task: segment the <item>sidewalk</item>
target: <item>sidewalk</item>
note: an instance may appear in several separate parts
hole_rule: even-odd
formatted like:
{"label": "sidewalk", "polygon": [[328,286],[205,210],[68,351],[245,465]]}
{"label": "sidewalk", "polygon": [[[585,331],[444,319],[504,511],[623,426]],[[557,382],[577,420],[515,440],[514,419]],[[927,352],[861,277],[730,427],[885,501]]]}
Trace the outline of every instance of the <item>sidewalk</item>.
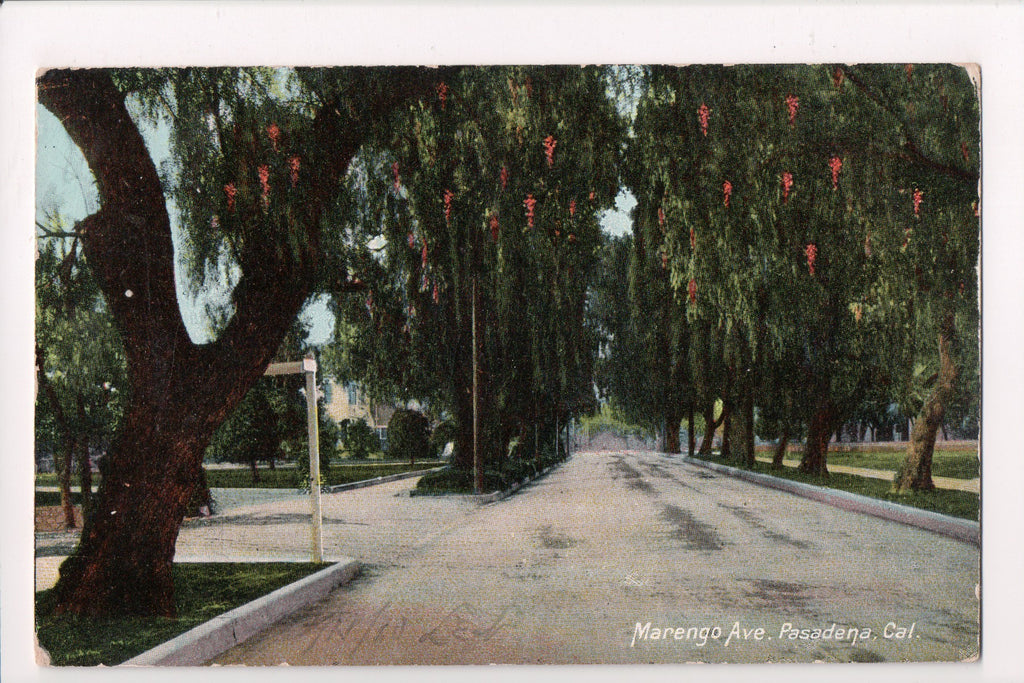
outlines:
{"label": "sidewalk", "polygon": [[[870,478],[892,481],[895,476],[895,471],[860,468],[841,465],[836,465],[829,463],[827,467],[829,472],[840,474],[847,474]],[[980,479],[976,478],[971,480],[932,476],[932,480],[936,488],[951,490],[955,490],[980,494]],[[786,467],[796,468],[801,464],[799,460],[786,459],[782,462]],[[757,456],[758,462],[772,463],[771,457]]]}

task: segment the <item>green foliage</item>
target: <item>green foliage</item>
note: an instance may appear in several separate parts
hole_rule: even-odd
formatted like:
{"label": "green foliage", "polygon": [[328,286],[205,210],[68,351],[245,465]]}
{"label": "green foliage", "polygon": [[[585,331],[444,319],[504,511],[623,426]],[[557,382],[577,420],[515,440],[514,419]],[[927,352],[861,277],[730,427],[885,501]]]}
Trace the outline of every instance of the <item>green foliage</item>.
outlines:
{"label": "green foliage", "polygon": [[176,618],[148,617],[126,617],[94,618],[55,613],[56,597],[52,589],[36,593],[36,626],[40,645],[49,652],[53,666],[111,666],[119,664],[208,620],[322,569],[323,565],[308,563],[222,563],[214,564],[188,563],[174,565],[172,570],[175,587]]}
{"label": "green foliage", "polygon": [[441,457],[445,448],[449,443],[453,443],[457,436],[457,426],[452,420],[444,420],[435,426],[430,435],[429,446],[429,451],[432,457]]}
{"label": "green foliage", "polygon": [[580,431],[589,434],[594,434],[602,432],[607,432],[621,437],[628,436],[639,438],[645,438],[650,435],[649,430],[626,419],[622,411],[605,402],[598,412],[592,415],[585,415],[579,418]]}
{"label": "green foliage", "polygon": [[374,430],[368,425],[364,419],[354,420],[343,420],[340,426],[342,442],[349,458],[360,460],[368,458],[371,454],[379,452],[381,448],[380,440]]}
{"label": "green foliage", "polygon": [[362,205],[375,211],[363,243],[374,245],[356,253],[358,276],[370,289],[365,297],[336,300],[337,344],[330,355],[333,375],[360,381],[377,400],[400,402],[415,398],[427,403],[435,413],[450,414],[458,425],[456,461],[465,465],[470,454],[473,317],[477,320],[482,441],[485,458],[498,462],[521,425],[549,421],[589,404],[595,338],[584,319],[586,288],[601,240],[598,217],[618,191],[617,165],[622,126],[608,97],[602,69],[565,67],[489,67],[464,69],[437,84],[437,99],[409,108],[380,148],[361,157]]}
{"label": "green foliage", "polygon": [[[646,68],[623,177],[636,198],[629,287],[630,319],[619,313],[613,352],[606,375],[643,378],[608,384],[616,401],[652,421],[669,406],[695,399],[701,408],[720,396],[728,406],[753,393],[760,408],[764,433],[797,432],[827,400],[843,418],[858,413],[881,420],[893,402],[912,415],[930,393],[938,361],[935,341],[938,321],[955,310],[960,339],[968,340],[956,359],[963,369],[954,420],[968,424],[977,411],[977,300],[975,287],[979,229],[976,215],[979,129],[977,92],[965,68],[948,65],[661,67]],[[622,287],[604,296],[623,302]],[[689,362],[677,361],[688,346]]]}
{"label": "green foliage", "polygon": [[[36,270],[36,322],[35,337],[43,372],[59,406],[55,406],[45,390],[36,393],[36,443],[53,453],[61,442],[70,439],[102,446],[112,438],[122,417],[127,384],[124,355],[119,334],[107,309],[76,238],[51,238],[40,238]],[[58,212],[50,217],[48,230],[60,230],[68,227]]]}
{"label": "green foliage", "polygon": [[406,459],[413,463],[417,457],[431,457],[430,448],[430,427],[427,419],[421,412],[408,409],[397,409],[393,415],[388,425],[388,440],[387,457],[393,459]]}
{"label": "green foliage", "polygon": [[259,461],[268,462],[281,458],[279,426],[279,419],[270,402],[270,390],[265,382],[258,382],[249,392],[232,414],[217,430],[207,450],[205,460],[213,462],[225,462],[254,464]]}

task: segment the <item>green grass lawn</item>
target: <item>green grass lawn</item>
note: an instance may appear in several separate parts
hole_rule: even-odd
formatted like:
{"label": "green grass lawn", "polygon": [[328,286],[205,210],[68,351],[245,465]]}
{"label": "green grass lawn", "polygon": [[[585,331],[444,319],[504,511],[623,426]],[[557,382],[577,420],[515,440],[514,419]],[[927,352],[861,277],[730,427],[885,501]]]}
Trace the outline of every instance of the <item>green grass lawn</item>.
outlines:
{"label": "green grass lawn", "polygon": [[[976,450],[936,450],[933,456],[932,475],[937,476],[962,479],[972,479],[980,476],[980,462]],[[843,452],[830,450],[828,454],[828,463],[833,464],[883,470],[896,471],[905,459],[906,451],[893,449],[874,452]]]}
{"label": "green grass lawn", "polygon": [[[827,478],[801,473],[797,468],[785,467],[773,470],[770,464],[758,461],[753,471],[785,479],[846,491],[857,494],[937,512],[974,521],[979,520],[980,498],[978,494],[969,492],[938,489],[930,491],[914,491],[903,493],[895,492],[892,481],[831,472]],[[713,457],[712,461],[736,467],[736,463],[730,461],[725,462]],[[836,464],[831,452],[828,457],[829,464]]]}
{"label": "green grass lawn", "polygon": [[119,664],[212,618],[326,567],[322,564],[302,563],[232,563],[200,564],[185,563],[174,565],[175,599],[178,616],[174,618],[146,617],[91,618],[53,615],[55,598],[52,589],[36,593],[36,624],[40,644],[50,653],[52,665],[61,666],[87,666]]}

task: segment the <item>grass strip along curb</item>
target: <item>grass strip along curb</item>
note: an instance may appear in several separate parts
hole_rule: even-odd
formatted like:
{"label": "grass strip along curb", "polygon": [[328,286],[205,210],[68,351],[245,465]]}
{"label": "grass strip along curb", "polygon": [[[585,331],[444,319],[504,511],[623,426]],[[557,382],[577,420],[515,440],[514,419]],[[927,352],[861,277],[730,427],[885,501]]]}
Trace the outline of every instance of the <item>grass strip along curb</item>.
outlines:
{"label": "grass strip along curb", "polygon": [[359,573],[359,563],[351,559],[346,559],[251,602],[225,613],[123,663],[122,666],[196,666],[206,662],[283,618],[306,606],[323,598],[335,588],[348,582]]}
{"label": "grass strip along curb", "polygon": [[682,461],[753,483],[790,493],[836,507],[923,529],[964,542],[980,546],[980,523],[913,507],[876,499],[844,491],[789,480],[694,458],[683,456]]}
{"label": "grass strip along curb", "polygon": [[448,466],[442,466],[429,469],[413,471],[384,476],[380,476],[375,478],[342,484],[324,486],[320,489],[324,493],[332,493],[361,488],[400,480],[408,478],[418,477],[445,469]]}

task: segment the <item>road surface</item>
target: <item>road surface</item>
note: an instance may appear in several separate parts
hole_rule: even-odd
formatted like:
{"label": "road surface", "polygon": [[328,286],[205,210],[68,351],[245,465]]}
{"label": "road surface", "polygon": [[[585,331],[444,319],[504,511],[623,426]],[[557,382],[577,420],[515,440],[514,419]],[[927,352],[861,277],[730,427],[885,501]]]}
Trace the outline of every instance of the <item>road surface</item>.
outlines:
{"label": "road surface", "polygon": [[[367,564],[361,578],[215,660],[218,664],[317,665],[387,664],[893,661],[960,661],[978,655],[978,548],[899,524],[856,514],[696,468],[660,454],[645,452],[580,453],[543,479],[502,501],[480,507],[466,499],[408,497],[411,480],[324,497],[325,540],[331,552],[353,556]],[[267,507],[257,530],[260,544],[270,550],[303,533],[298,515]],[[210,527],[183,530],[195,543]]]}

